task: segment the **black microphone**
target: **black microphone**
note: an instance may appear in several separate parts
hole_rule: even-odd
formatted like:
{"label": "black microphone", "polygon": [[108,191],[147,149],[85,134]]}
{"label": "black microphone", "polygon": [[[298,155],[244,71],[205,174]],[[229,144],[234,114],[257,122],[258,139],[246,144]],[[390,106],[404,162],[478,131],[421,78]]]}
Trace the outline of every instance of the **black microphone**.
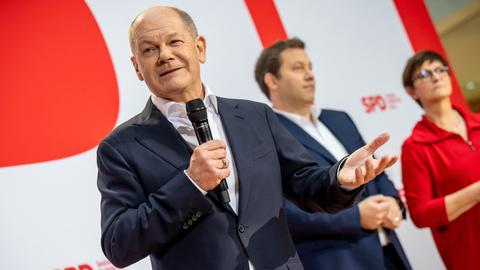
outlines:
{"label": "black microphone", "polygon": [[[188,117],[192,124],[199,144],[202,144],[209,141],[213,139],[209,125],[208,120],[206,108],[202,100],[200,99],[194,99],[186,103],[186,110]],[[225,204],[227,204],[231,201],[228,192],[228,186],[226,180],[222,179],[219,185],[215,189],[220,201]]]}

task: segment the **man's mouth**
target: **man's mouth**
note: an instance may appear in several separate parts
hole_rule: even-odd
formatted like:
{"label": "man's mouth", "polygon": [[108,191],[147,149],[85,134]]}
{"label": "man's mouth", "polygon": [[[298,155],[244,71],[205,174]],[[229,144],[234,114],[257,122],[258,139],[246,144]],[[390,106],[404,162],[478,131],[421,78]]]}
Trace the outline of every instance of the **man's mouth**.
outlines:
{"label": "man's mouth", "polygon": [[172,73],[182,68],[180,66],[179,68],[175,68],[164,71],[160,74],[160,77],[162,77]]}

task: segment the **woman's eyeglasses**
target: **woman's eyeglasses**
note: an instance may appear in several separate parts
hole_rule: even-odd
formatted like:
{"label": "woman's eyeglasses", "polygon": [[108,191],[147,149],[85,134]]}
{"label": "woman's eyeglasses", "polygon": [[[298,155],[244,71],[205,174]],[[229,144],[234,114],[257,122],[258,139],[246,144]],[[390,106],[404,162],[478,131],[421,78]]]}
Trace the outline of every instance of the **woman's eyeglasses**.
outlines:
{"label": "woman's eyeglasses", "polygon": [[424,81],[431,80],[434,76],[435,73],[438,77],[442,77],[448,73],[449,69],[449,67],[448,66],[444,66],[442,67],[438,67],[432,70],[425,69],[421,69],[419,73],[415,76],[413,81],[417,80]]}

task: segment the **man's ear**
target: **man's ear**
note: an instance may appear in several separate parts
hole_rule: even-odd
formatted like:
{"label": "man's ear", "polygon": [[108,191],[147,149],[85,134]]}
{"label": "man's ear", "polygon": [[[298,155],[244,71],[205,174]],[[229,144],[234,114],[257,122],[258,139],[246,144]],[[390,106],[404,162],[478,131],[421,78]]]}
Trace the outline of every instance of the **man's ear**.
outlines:
{"label": "man's ear", "polygon": [[264,82],[268,88],[271,95],[271,93],[276,91],[278,87],[278,81],[274,74],[267,72],[264,76]]}
{"label": "man's ear", "polygon": [[144,79],[142,75],[139,70],[138,64],[136,59],[135,56],[132,56],[131,59],[131,61],[133,65],[138,78],[141,81],[145,80]]}
{"label": "man's ear", "polygon": [[195,40],[196,47],[198,55],[199,62],[203,64],[206,60],[206,38],[201,35],[199,35]]}

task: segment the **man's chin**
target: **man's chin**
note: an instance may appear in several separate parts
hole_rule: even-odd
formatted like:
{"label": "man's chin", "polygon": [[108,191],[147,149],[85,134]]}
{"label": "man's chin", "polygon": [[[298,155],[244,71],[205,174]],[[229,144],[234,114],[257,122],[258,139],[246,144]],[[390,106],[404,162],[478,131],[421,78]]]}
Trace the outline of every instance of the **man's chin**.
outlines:
{"label": "man's chin", "polygon": [[190,94],[186,91],[190,91],[191,87],[184,81],[171,81],[166,84],[159,85],[158,87],[155,87],[155,91],[151,91],[157,96],[171,100],[174,100],[171,98],[167,98],[170,97],[175,97],[190,96]]}

